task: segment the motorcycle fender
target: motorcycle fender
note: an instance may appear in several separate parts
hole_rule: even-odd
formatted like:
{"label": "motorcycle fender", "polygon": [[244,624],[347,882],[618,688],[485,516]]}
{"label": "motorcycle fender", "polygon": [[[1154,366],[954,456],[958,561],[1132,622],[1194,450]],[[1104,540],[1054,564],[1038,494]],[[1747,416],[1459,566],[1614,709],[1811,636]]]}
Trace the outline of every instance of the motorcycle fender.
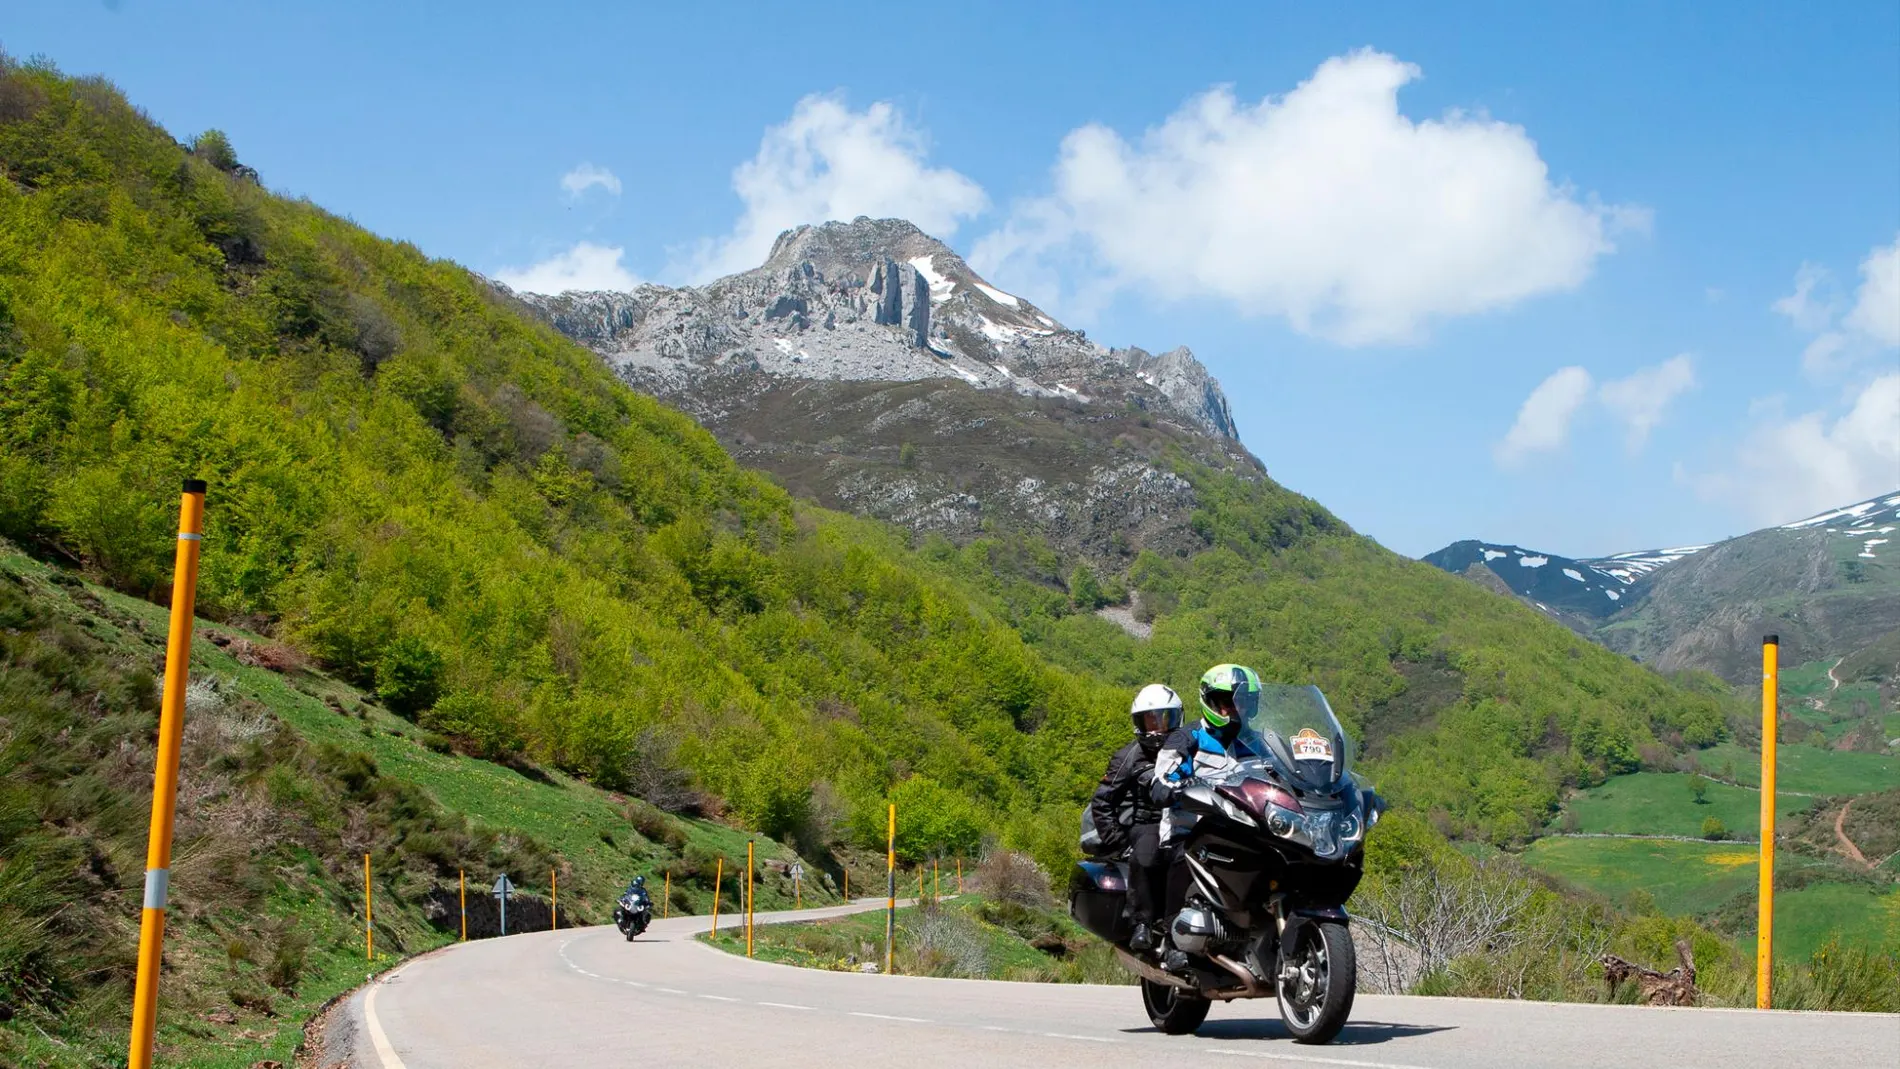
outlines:
{"label": "motorcycle fender", "polygon": [[1350,918],[1341,906],[1315,909],[1294,909],[1281,919],[1279,962],[1290,961],[1298,945],[1300,937],[1306,925],[1322,921],[1336,921],[1343,924],[1349,923]]}

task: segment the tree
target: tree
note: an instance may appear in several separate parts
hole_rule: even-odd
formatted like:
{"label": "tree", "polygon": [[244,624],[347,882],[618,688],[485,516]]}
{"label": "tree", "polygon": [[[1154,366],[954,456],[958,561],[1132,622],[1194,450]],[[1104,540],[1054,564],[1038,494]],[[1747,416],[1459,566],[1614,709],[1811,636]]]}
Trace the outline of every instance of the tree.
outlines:
{"label": "tree", "polygon": [[1689,781],[1689,789],[1695,804],[1700,805],[1708,804],[1707,795],[1710,785],[1708,779],[1700,774],[1694,774]]}
{"label": "tree", "polygon": [[195,138],[191,147],[192,154],[204,160],[212,166],[227,173],[234,173],[239,169],[240,165],[234,149],[227,135],[214,127],[205,131]]}
{"label": "tree", "polygon": [[1100,583],[1090,567],[1085,564],[1079,564],[1072,573],[1069,583],[1069,589],[1072,602],[1076,607],[1088,610],[1093,610],[1105,604],[1107,599]]}
{"label": "tree", "polygon": [[1709,816],[1702,821],[1701,832],[1702,838],[1714,841],[1729,839],[1729,832],[1724,823],[1718,818],[1714,816]]}
{"label": "tree", "polygon": [[411,720],[435,705],[441,693],[441,679],[444,669],[443,656],[421,638],[405,635],[395,639],[385,648],[376,665],[376,692],[392,712]]}

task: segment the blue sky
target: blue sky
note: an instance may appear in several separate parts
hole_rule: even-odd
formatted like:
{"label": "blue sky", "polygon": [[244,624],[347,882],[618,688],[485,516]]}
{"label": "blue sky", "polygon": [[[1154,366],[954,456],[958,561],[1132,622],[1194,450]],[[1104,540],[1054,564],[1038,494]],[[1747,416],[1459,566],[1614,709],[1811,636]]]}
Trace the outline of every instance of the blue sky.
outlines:
{"label": "blue sky", "polygon": [[1399,551],[1419,555],[1460,537],[1486,537],[1577,555],[1713,540],[1900,485],[1900,5],[1701,4],[1231,5],[990,5],[783,10],[769,5],[118,3],[35,4],[0,26],[0,47],[110,78],[179,137],[219,126],[270,185],[492,275],[581,264],[579,279],[681,281],[751,260],[776,227],[812,214],[906,214],[936,229],[991,277],[1108,344],[1193,348],[1226,385],[1245,441],[1275,476]]}

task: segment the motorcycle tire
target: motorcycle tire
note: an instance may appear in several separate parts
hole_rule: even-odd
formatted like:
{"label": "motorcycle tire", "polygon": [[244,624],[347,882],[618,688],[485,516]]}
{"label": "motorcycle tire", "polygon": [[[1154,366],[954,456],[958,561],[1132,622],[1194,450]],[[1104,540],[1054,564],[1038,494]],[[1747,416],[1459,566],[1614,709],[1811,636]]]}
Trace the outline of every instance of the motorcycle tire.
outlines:
{"label": "motorcycle tire", "polygon": [[641,929],[636,922],[630,922],[621,928],[626,941],[631,942],[640,934]]}
{"label": "motorcycle tire", "polygon": [[1180,1035],[1194,1033],[1207,1017],[1211,1004],[1208,1000],[1181,989],[1144,978],[1140,982],[1144,1007],[1156,1030],[1168,1035]]}
{"label": "motorcycle tire", "polygon": [[1277,997],[1282,1018],[1295,1043],[1324,1045],[1334,1039],[1346,1023],[1353,1004],[1356,985],[1356,954],[1347,925],[1330,920],[1307,925],[1292,958],[1300,973],[1292,980],[1284,976],[1278,986]]}

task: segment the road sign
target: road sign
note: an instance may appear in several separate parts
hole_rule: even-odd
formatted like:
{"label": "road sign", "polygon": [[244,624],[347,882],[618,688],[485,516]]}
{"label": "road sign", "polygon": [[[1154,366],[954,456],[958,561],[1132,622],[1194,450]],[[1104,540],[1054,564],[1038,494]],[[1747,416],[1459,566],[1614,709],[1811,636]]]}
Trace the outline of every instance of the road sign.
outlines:
{"label": "road sign", "polygon": [[790,875],[794,881],[801,881],[804,871],[802,864],[795,863],[791,866]]}
{"label": "road sign", "polygon": [[506,907],[507,897],[513,890],[513,885],[506,874],[501,874],[493,885],[492,894],[498,899],[500,914],[500,932],[501,936],[506,936]]}

